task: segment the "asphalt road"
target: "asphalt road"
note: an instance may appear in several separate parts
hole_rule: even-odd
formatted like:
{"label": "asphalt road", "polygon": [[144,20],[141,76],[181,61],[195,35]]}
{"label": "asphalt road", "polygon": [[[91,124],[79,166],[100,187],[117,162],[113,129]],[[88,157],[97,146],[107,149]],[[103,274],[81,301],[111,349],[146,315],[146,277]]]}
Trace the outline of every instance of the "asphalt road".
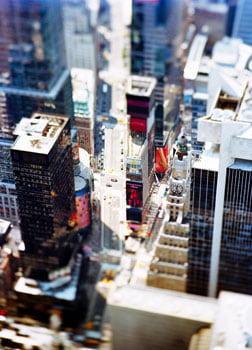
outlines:
{"label": "asphalt road", "polygon": [[[97,120],[100,126],[96,133],[97,138],[102,155],[102,158],[96,162],[103,165],[98,168],[100,174],[96,175],[95,188],[95,196],[100,203],[99,210],[101,225],[101,250],[108,251],[122,250],[122,242],[126,229],[126,205],[125,182],[125,157],[127,149],[127,122],[125,96],[125,92],[124,88],[126,79],[130,73],[123,57],[123,52],[125,45],[125,36],[128,30],[126,27],[127,21],[125,14],[125,4],[118,0],[111,0],[111,29],[107,35],[110,41],[110,53],[108,54],[109,64],[108,70],[99,72],[99,76],[102,83],[98,93],[98,111],[104,115],[97,115]],[[104,146],[100,140],[103,135],[99,134],[102,124],[104,127]],[[99,230],[99,225],[94,225],[95,230]],[[111,88],[103,88],[104,84]],[[112,101],[110,105],[108,100]]]}

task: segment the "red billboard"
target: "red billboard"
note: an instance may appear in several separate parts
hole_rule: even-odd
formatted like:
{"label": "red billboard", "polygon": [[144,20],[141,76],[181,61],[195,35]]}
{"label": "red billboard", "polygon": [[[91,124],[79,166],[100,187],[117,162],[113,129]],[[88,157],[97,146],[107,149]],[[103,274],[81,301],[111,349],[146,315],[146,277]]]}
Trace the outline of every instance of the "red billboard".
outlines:
{"label": "red billboard", "polygon": [[147,128],[147,126],[146,119],[143,119],[131,117],[130,120],[130,130],[135,131],[146,132]]}
{"label": "red billboard", "polygon": [[131,181],[126,181],[126,197],[127,205],[128,205],[135,208],[142,208],[143,202],[143,187],[142,183],[139,183]]}
{"label": "red billboard", "polygon": [[167,170],[168,166],[168,144],[167,146],[163,148],[159,147],[156,148],[156,172],[164,172]]}

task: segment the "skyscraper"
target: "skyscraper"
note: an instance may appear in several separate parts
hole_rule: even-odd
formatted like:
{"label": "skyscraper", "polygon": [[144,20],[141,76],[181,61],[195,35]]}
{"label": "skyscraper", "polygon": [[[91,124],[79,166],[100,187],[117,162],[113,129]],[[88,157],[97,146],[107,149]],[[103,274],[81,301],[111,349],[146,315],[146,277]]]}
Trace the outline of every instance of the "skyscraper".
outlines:
{"label": "skyscraper", "polygon": [[128,80],[127,92],[126,96],[127,102],[127,112],[130,116],[130,121],[129,126],[130,130],[128,151],[126,161],[126,186],[127,218],[131,229],[139,230],[144,218],[144,209],[148,203],[147,199],[154,179],[155,150],[154,145],[154,91],[156,84],[156,78],[134,76],[130,76]]}
{"label": "skyscraper", "polygon": [[241,98],[230,97],[220,91],[212,110],[208,116],[199,119],[198,132],[198,141],[207,142],[205,149],[200,158],[193,165],[191,204],[191,232],[189,244],[189,276],[188,291],[190,292],[215,296],[217,292],[223,289],[238,292],[252,294],[252,267],[251,263],[252,247],[251,233],[252,223],[251,189],[252,184],[251,121],[252,110],[250,103],[252,95],[251,83],[247,84],[245,79]]}
{"label": "skyscraper", "polygon": [[14,179],[11,166],[9,150],[13,141],[12,132],[16,124],[24,117],[30,117],[33,112],[39,110],[44,112],[65,114],[73,117],[72,96],[70,74],[66,68],[60,0],[2,0],[0,11],[0,125],[0,181],[7,198],[6,207],[3,211],[3,216],[17,224],[17,219],[16,215],[8,215],[16,208],[10,206],[8,194],[13,188]]}
{"label": "skyscraper", "polygon": [[167,74],[167,64],[173,57],[178,37],[178,33],[182,28],[181,22],[182,17],[183,5],[183,1],[165,0],[133,0],[131,32],[131,73],[139,75],[152,76],[156,77],[158,80],[156,91],[156,100],[161,102],[163,101],[164,85],[163,79],[165,74]]}
{"label": "skyscraper", "polygon": [[241,0],[237,2],[236,9],[233,26],[232,35],[233,37],[237,38],[241,38],[244,42],[245,44],[252,45],[251,21],[252,19],[252,4],[250,0]]}
{"label": "skyscraper", "polygon": [[46,279],[51,270],[68,264],[75,244],[78,239],[76,234],[67,225],[75,213],[74,173],[73,168],[72,152],[70,130],[70,119],[64,116],[55,116],[44,114],[34,114],[31,119],[23,118],[15,130],[17,137],[11,150],[19,208],[20,224],[25,250],[22,260],[24,268],[29,268],[35,279]]}
{"label": "skyscraper", "polygon": [[2,115],[1,136],[5,137],[10,133],[17,122],[23,117],[29,117],[34,110],[39,109],[72,115],[71,104],[70,102],[71,98],[70,77],[69,73],[66,69],[65,54],[61,13],[61,5],[59,0],[50,1],[48,0],[1,0],[0,21],[0,41],[1,51],[0,74],[0,84]]}
{"label": "skyscraper", "polygon": [[63,0],[63,7],[64,31],[65,40],[67,63],[69,69],[76,68],[84,68],[92,70],[96,75],[97,63],[97,40],[96,29],[91,24],[91,11],[87,5],[87,1],[81,0]]}

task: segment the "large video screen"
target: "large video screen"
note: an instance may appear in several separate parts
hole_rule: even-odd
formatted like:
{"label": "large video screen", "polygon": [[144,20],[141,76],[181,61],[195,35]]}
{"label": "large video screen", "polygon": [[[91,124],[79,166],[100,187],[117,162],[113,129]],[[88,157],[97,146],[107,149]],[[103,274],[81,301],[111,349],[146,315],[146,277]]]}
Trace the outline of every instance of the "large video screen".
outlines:
{"label": "large video screen", "polygon": [[156,172],[164,172],[167,170],[168,166],[168,144],[165,148],[157,147],[156,150]]}
{"label": "large video screen", "polygon": [[135,222],[140,223],[142,220],[142,211],[139,209],[132,208],[128,208],[127,211],[127,221]]}
{"label": "large video screen", "polygon": [[131,181],[126,181],[126,191],[127,205],[137,208],[142,208],[143,202],[143,185],[140,183],[135,182]]}
{"label": "large video screen", "polygon": [[143,119],[131,117],[130,120],[130,130],[135,131],[146,132],[147,128],[147,126],[146,119]]}

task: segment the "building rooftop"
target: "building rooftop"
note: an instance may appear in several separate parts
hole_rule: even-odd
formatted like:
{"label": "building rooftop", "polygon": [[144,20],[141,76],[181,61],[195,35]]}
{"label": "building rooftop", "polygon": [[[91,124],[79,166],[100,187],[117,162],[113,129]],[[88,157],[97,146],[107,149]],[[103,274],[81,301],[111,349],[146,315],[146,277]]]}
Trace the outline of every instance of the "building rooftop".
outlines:
{"label": "building rooftop", "polygon": [[156,83],[157,82],[155,78],[136,76],[131,76],[128,78],[127,89],[127,93],[132,94],[130,95],[143,96],[150,97],[155,87]]}
{"label": "building rooftop", "polygon": [[[73,93],[73,100],[75,104],[74,108],[76,116],[81,117],[82,115],[92,117],[94,112],[94,101],[95,79],[94,72],[89,69],[71,68],[71,74]],[[82,104],[82,108],[80,110],[78,104]]]}
{"label": "building rooftop", "polygon": [[81,266],[81,257],[82,256],[78,255],[77,260],[72,272],[70,281],[64,285],[60,287],[56,288],[51,288],[52,282],[47,282],[37,281],[34,279],[22,277],[19,278],[14,288],[16,292],[29,295],[40,296],[46,296],[62,300],[69,301],[75,301],[78,286],[80,270]]}
{"label": "building rooftop", "polygon": [[199,159],[195,159],[193,163],[193,168],[214,171],[218,172],[219,166],[219,148],[214,145],[210,143],[205,143],[205,148]]}
{"label": "building rooftop", "polygon": [[214,323],[217,303],[215,299],[197,296],[176,292],[149,287],[135,287],[127,285],[113,290],[109,295],[108,300],[108,304],[115,306],[147,312],[168,316],[169,315],[174,317],[197,321],[199,320],[208,323]]}
{"label": "building rooftop", "polygon": [[225,37],[221,40],[216,42],[213,48],[212,58],[213,62],[219,65],[227,68],[231,67],[239,71],[243,70],[247,68],[247,64],[251,57],[252,53],[252,47],[243,43],[241,39]]}
{"label": "building rooftop", "polygon": [[34,113],[31,118],[23,118],[16,128],[13,134],[18,136],[13,145],[11,150],[15,150],[28,152],[44,154],[48,154],[52,148],[56,141],[59,135],[67,123],[69,118],[64,116],[51,115],[40,113]]}
{"label": "building rooftop", "polygon": [[184,71],[184,79],[195,80],[197,76],[200,67],[201,59],[205,49],[208,38],[208,36],[204,34],[197,34],[194,39],[190,48],[188,56],[186,65]]}
{"label": "building rooftop", "polygon": [[216,317],[216,322],[214,323],[212,336],[210,350],[226,350],[251,349],[252,345],[252,297],[248,295],[228,292],[221,292],[218,301],[218,307]]}
{"label": "building rooftop", "polygon": [[0,219],[0,235],[3,234],[5,234],[8,230],[11,224],[12,223],[8,221],[3,219]]}
{"label": "building rooftop", "polygon": [[194,7],[200,10],[206,11],[208,12],[212,12],[218,14],[226,14],[228,10],[228,8],[226,4],[220,3],[216,3],[200,2],[195,4]]}

